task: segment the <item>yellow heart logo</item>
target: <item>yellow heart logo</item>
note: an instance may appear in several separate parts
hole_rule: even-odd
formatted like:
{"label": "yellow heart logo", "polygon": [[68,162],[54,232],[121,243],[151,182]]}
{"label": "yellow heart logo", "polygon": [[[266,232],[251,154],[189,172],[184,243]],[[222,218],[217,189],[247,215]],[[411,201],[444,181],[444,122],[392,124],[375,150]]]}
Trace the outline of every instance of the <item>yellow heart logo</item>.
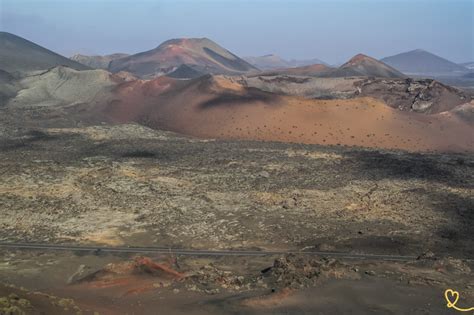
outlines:
{"label": "yellow heart logo", "polygon": [[463,312],[469,312],[474,311],[474,307],[467,308],[463,308],[456,306],[460,296],[458,291],[455,291],[451,289],[447,289],[444,294],[444,296],[447,302],[447,306],[448,308],[452,308],[458,311]]}
{"label": "yellow heart logo", "polygon": [[447,302],[447,307],[450,308],[454,307],[458,301],[459,299],[459,292],[455,291],[451,289],[449,289],[445,291],[445,298]]}

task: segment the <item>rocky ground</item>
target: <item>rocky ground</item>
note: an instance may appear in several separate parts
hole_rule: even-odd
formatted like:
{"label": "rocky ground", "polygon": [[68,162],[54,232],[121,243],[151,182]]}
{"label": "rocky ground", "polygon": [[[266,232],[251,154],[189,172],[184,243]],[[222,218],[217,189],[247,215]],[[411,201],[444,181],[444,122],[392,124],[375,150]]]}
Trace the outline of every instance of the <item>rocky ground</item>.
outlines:
{"label": "rocky ground", "polygon": [[357,77],[329,78],[322,78],[303,76],[281,75],[257,75],[248,77],[242,77],[235,80],[244,85],[279,94],[302,96],[306,98],[327,99],[346,99],[361,96],[368,96],[382,101],[389,106],[403,111],[416,112],[428,114],[433,114],[451,110],[459,105],[468,103],[474,98],[474,94],[468,89],[460,89],[445,85],[433,79],[397,79]]}
{"label": "rocky ground", "polygon": [[[373,313],[441,313],[446,309],[442,294],[447,287],[455,286],[463,295],[463,303],[469,304],[473,297],[472,260],[474,256],[474,157],[470,154],[418,154],[392,151],[263,142],[198,140],[131,124],[69,127],[61,120],[46,124],[31,119],[22,124],[11,124],[12,116],[4,114],[0,121],[0,241],[5,242],[31,242],[71,244],[150,246],[202,249],[311,250],[422,256],[420,260],[409,263],[370,261],[360,262],[303,256],[216,258],[151,257],[149,261],[125,255],[102,255],[1,250],[0,271],[2,282],[16,287],[2,286],[0,304],[4,309],[34,313],[35,308],[54,307],[87,313],[114,314],[122,312],[101,308],[105,301],[114,301],[125,307],[167,304],[168,313],[228,313],[322,313],[340,312]],[[344,307],[335,301],[334,291],[347,301]],[[197,308],[178,308],[184,298]],[[57,297],[37,300],[34,291]],[[322,297],[317,303],[310,302],[315,293]],[[91,285],[95,288],[95,299],[88,293]],[[75,300],[71,302],[57,302],[70,296]],[[387,288],[388,295],[380,294],[380,288]]]}
{"label": "rocky ground", "polygon": [[121,125],[65,129],[57,128],[23,131],[3,139],[1,143],[1,165],[0,200],[3,212],[0,222],[2,240],[15,241],[94,242],[108,244],[153,244],[199,248],[245,248],[290,249],[308,247],[404,254],[419,254],[427,250],[439,253],[457,253],[473,257],[473,161],[472,155],[428,155],[273,143],[212,141],[189,139],[135,125]]}
{"label": "rocky ground", "polygon": [[472,306],[474,281],[471,276],[473,264],[462,260],[426,255],[412,262],[354,261],[297,255],[254,257],[199,257],[160,255],[147,257],[122,254],[19,251],[9,250],[1,252],[0,270],[4,284],[0,284],[0,314],[38,314],[42,312],[54,314],[154,314],[158,313],[169,314],[382,314],[455,314],[455,311],[447,309],[443,294],[448,287],[460,291],[459,307]]}

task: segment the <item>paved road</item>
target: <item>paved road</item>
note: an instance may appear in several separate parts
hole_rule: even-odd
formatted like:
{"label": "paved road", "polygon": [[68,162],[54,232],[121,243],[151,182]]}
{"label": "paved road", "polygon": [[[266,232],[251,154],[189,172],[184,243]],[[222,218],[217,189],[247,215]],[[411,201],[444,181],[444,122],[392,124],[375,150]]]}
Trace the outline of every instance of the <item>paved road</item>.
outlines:
{"label": "paved road", "polygon": [[52,244],[28,243],[8,243],[0,242],[0,248],[6,248],[24,250],[44,250],[67,251],[80,251],[100,253],[100,252],[109,253],[150,253],[169,254],[195,256],[267,256],[278,255],[295,254],[316,256],[329,257],[335,257],[343,259],[374,260],[397,261],[411,261],[416,259],[416,256],[396,255],[362,254],[342,252],[313,251],[309,250],[301,251],[277,251],[255,250],[202,250],[173,248],[157,247],[114,247],[92,246],[80,246]]}

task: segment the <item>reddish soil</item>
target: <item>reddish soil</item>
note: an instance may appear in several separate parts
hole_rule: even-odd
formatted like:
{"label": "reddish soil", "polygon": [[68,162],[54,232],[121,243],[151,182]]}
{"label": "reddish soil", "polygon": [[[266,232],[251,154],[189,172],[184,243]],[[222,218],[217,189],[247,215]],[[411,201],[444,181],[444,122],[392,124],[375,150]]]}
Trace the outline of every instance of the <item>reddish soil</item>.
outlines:
{"label": "reddish soil", "polygon": [[70,288],[74,291],[89,290],[101,290],[106,289],[116,295],[121,296],[135,295],[154,290],[161,287],[165,287],[169,285],[174,281],[178,281],[184,278],[185,274],[175,271],[171,266],[166,263],[157,263],[147,257],[136,257],[132,262],[127,261],[120,263],[111,263],[107,265],[102,269],[81,279],[78,279],[75,284]]}
{"label": "reddish soil", "polygon": [[181,81],[168,78],[160,78],[149,81],[139,81],[122,84],[116,91],[116,100],[108,104],[100,110],[113,121],[121,123],[134,121],[155,128],[168,130],[203,138],[237,139],[294,142],[313,144],[339,145],[401,149],[411,151],[472,151],[474,147],[473,131],[474,127],[455,115],[445,114],[429,115],[398,111],[377,100],[366,97],[347,100],[309,100],[296,97],[276,95],[252,88],[247,88],[225,77],[212,77],[208,76],[190,81]]}
{"label": "reddish soil", "polygon": [[364,61],[372,60],[374,59],[363,54],[359,53],[350,59],[346,64],[350,64],[352,65],[360,63]]}

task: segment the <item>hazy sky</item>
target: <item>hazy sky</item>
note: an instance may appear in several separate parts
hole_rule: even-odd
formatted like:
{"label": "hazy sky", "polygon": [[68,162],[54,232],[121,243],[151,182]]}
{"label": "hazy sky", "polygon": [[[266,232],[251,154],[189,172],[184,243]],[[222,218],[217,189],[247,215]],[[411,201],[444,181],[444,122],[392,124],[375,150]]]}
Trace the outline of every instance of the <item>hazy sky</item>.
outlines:
{"label": "hazy sky", "polygon": [[259,55],[274,53],[286,58],[319,58],[330,63],[339,63],[360,52],[379,58],[418,48],[425,49],[456,62],[474,61],[474,0],[331,0],[321,1],[297,0],[84,0],[0,0],[0,29],[16,34],[67,56],[77,53],[92,54],[104,54],[118,52],[134,53],[154,48],[165,40],[178,37],[208,37],[240,56]]}

